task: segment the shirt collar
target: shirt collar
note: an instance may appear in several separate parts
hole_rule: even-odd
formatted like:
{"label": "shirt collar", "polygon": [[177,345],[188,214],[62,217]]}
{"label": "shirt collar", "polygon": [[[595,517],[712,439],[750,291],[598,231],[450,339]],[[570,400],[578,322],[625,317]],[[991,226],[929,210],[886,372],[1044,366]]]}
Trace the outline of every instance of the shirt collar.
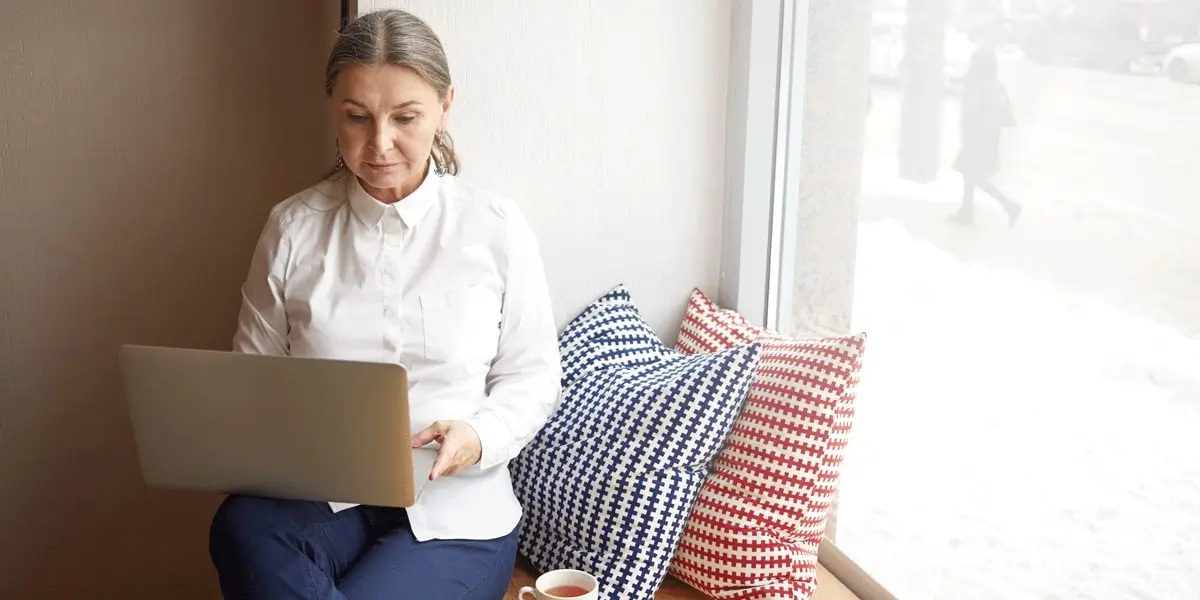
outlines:
{"label": "shirt collar", "polygon": [[349,201],[354,212],[361,222],[368,227],[375,227],[389,211],[394,211],[408,227],[414,227],[437,200],[442,177],[434,173],[435,167],[431,159],[425,179],[413,192],[400,201],[389,204],[382,203],[365,191],[357,177],[349,172]]}

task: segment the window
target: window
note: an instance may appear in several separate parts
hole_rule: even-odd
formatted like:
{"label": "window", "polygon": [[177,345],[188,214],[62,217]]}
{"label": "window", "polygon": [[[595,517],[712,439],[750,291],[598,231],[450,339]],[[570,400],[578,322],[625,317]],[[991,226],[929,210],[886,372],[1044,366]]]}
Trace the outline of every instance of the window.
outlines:
{"label": "window", "polygon": [[[1200,470],[1200,217],[1200,47],[1185,42],[1200,32],[1200,2],[1192,0],[1096,2],[938,2],[912,0],[905,6],[854,7],[835,0],[735,3],[734,73],[742,59],[746,81],[734,81],[731,100],[731,151],[731,212],[739,219],[738,261],[761,267],[737,270],[723,301],[786,331],[866,330],[870,337],[853,438],[846,454],[835,530],[838,546],[897,596],[907,598],[1196,598],[1200,590]],[[979,50],[993,48],[995,77],[978,77],[989,70]],[[770,114],[768,134],[752,126]]]}

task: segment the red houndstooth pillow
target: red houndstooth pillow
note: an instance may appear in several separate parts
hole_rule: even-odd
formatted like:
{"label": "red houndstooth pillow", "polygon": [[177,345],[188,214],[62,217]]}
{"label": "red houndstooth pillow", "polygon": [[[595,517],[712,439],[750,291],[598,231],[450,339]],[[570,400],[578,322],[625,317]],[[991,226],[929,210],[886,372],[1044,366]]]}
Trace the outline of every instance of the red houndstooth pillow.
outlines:
{"label": "red houndstooth pillow", "polygon": [[685,354],[710,353],[754,341],[761,341],[760,360],[746,403],[702,487],[672,561],[671,574],[712,597],[743,600],[810,597],[814,589],[818,547],[825,531],[826,517],[838,484],[841,462],[853,419],[855,394],[866,335],[808,339],[789,338],[752,325],[734,311],[721,310],[697,289],[693,294],[675,348]]}

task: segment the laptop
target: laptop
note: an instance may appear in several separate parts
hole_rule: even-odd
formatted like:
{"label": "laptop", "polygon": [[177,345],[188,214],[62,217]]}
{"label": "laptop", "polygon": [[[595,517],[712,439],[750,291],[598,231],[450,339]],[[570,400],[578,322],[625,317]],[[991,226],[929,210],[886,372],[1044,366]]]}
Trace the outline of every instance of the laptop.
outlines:
{"label": "laptop", "polygon": [[413,506],[436,456],[435,449],[411,449],[407,371],[400,365],[343,360],[270,356],[220,351],[123,344],[118,353],[142,478],[149,487],[395,507]]}

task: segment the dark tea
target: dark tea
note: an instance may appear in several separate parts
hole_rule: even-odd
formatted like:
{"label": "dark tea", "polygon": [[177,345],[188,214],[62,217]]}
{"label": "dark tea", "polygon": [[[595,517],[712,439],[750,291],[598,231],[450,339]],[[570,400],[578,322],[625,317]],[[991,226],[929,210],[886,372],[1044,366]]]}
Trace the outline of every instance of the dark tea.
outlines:
{"label": "dark tea", "polygon": [[545,593],[551,596],[562,598],[570,598],[579,597],[587,594],[589,590],[583,587],[572,585],[562,585],[546,589],[544,593]]}

